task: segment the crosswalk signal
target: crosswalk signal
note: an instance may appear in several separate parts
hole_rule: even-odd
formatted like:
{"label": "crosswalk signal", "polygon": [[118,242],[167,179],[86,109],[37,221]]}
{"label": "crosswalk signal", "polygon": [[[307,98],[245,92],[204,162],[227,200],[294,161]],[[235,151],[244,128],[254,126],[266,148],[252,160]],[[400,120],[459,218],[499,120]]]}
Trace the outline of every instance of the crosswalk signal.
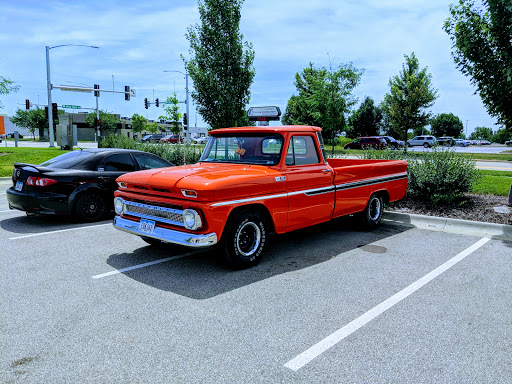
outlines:
{"label": "crosswalk signal", "polygon": [[145,109],[148,109],[148,100],[146,97],[144,100],[144,105]]}
{"label": "crosswalk signal", "polygon": [[130,101],[130,98],[131,94],[130,96],[131,91],[130,90],[130,86],[125,86],[125,99],[126,101]]}
{"label": "crosswalk signal", "polygon": [[26,108],[27,110],[30,109],[30,103],[29,99],[26,99]]}
{"label": "crosswalk signal", "polygon": [[155,103],[156,107],[159,107],[159,100],[160,99],[156,98]]}

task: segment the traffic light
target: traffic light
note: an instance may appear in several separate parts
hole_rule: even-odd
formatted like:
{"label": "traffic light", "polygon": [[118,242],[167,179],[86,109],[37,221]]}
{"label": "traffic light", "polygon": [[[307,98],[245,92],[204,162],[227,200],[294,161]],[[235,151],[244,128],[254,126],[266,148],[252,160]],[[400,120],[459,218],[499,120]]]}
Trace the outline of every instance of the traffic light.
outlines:
{"label": "traffic light", "polygon": [[94,127],[97,127],[98,125],[98,118],[96,117],[94,117]]}
{"label": "traffic light", "polygon": [[[100,93],[100,91],[99,93],[100,86],[98,84],[94,84],[94,90],[95,88],[94,95],[95,97],[99,97]],[[98,91],[96,91],[97,89]]]}
{"label": "traffic light", "polygon": [[98,119],[97,122],[97,128],[100,129],[101,127],[101,119]]}
{"label": "traffic light", "polygon": [[183,120],[183,124],[184,126],[188,126],[188,122],[187,115],[188,114],[184,113]]}
{"label": "traffic light", "polygon": [[30,103],[29,99],[26,99],[26,108],[27,110],[30,109]]}
{"label": "traffic light", "polygon": [[57,103],[52,103],[52,116],[54,121],[58,121],[58,112]]}
{"label": "traffic light", "polygon": [[148,100],[146,97],[144,100],[144,105],[145,109],[148,109]]}
{"label": "traffic light", "polygon": [[159,100],[160,99],[156,98],[155,103],[156,107],[159,107]]}
{"label": "traffic light", "polygon": [[48,106],[45,106],[45,114],[47,121],[48,119]]}
{"label": "traffic light", "polygon": [[130,101],[130,86],[125,86],[125,99],[126,101]]}

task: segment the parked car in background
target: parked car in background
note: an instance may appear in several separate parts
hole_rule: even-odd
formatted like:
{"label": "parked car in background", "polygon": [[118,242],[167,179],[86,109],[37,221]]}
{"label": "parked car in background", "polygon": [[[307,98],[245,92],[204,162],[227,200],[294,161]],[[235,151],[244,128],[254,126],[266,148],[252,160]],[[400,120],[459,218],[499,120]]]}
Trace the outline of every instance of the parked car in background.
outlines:
{"label": "parked car in background", "polygon": [[344,146],[344,149],[384,149],[387,147],[387,143],[385,139],[378,137],[360,137],[349,143]]}
{"label": "parked car in background", "polygon": [[195,145],[196,144],[203,144],[207,142],[208,141],[208,137],[204,136],[200,136],[202,137],[196,137],[192,139]]}
{"label": "parked car in background", "polygon": [[139,140],[142,142],[147,142],[156,143],[160,141],[163,137],[163,135],[161,134],[150,134],[146,135]]}
{"label": "parked car in background", "polygon": [[405,145],[403,141],[397,140],[390,136],[377,136],[377,137],[385,139],[387,144],[387,148],[392,149],[397,149],[405,147],[403,146]]}
{"label": "parked car in background", "polygon": [[456,145],[456,139],[455,139],[452,137],[440,137],[436,139],[438,145],[445,146],[452,146]]}
{"label": "parked car in background", "polygon": [[83,221],[97,221],[113,210],[113,194],[117,187],[116,178],[128,172],[173,166],[173,164],[155,155],[141,151],[109,148],[77,150],[65,153],[38,165],[22,163],[14,163],[15,168],[12,174],[13,186],[7,190],[7,199],[10,208],[24,211],[29,215],[37,214],[48,215],[70,215],[75,216]]}
{"label": "parked car in background", "polygon": [[510,141],[506,141],[505,144],[505,145],[510,146],[512,146],[512,140],[508,140]]}
{"label": "parked car in background", "polygon": [[490,141],[486,140],[481,140],[480,143],[480,145],[490,145],[491,143]]}
{"label": "parked car in background", "polygon": [[162,143],[171,143],[175,144],[179,142],[179,143],[183,143],[184,141],[183,137],[177,134],[169,134],[171,135],[167,135],[159,140]]}
{"label": "parked car in background", "polygon": [[455,145],[457,146],[466,147],[470,145],[470,142],[468,140],[460,139],[455,139]]}
{"label": "parked car in background", "polygon": [[407,141],[406,145],[409,146],[422,146],[426,148],[429,148],[436,144],[437,142],[436,138],[434,136],[426,135],[420,135],[422,136],[417,136]]}

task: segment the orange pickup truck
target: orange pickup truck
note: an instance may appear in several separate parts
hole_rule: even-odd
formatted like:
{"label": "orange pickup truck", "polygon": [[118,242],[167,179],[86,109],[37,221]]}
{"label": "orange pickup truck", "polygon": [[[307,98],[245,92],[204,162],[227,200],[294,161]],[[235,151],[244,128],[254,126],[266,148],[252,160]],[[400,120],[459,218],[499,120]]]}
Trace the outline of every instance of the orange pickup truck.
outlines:
{"label": "orange pickup truck", "polygon": [[307,126],[282,126],[278,127],[245,127],[218,129],[210,132],[210,138],[197,164],[140,171],[123,175],[117,179],[119,189],[115,193],[114,203],[116,214],[113,224],[116,229],[137,235],[150,244],[165,242],[191,247],[204,247],[221,244],[224,261],[235,269],[250,267],[258,262],[268,242],[269,233],[279,234],[324,222],[343,215],[357,214],[368,227],[375,227],[380,223],[385,203],[404,198],[407,186],[407,162],[399,160],[373,160],[327,159],[325,152],[320,128]]}

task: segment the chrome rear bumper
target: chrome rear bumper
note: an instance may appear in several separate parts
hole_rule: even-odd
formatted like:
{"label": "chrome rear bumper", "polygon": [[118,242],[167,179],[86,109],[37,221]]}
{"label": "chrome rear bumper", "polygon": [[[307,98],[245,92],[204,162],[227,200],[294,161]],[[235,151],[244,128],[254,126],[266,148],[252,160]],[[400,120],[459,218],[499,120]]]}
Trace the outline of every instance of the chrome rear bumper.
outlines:
{"label": "chrome rear bumper", "polygon": [[114,227],[122,231],[144,237],[154,238],[165,242],[177,244],[189,247],[199,248],[214,245],[217,243],[217,237],[216,233],[204,234],[192,234],[155,226],[153,233],[150,234],[139,230],[139,222],[125,219],[119,216],[115,216],[113,223]]}

